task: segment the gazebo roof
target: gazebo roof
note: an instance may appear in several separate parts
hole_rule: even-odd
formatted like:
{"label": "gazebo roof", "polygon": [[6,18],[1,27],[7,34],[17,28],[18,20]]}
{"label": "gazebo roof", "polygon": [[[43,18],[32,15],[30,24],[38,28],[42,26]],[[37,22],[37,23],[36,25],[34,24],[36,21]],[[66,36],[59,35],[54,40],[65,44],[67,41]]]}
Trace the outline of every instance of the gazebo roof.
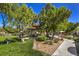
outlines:
{"label": "gazebo roof", "polygon": [[28,30],[36,30],[38,28],[34,27],[30,27],[32,28],[28,28]]}

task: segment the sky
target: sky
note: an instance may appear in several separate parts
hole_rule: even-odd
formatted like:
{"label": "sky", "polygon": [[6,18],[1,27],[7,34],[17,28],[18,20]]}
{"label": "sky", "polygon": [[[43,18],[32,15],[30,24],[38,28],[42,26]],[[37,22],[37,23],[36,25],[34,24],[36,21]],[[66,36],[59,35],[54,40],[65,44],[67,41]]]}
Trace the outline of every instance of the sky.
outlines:
{"label": "sky", "polygon": [[[79,3],[52,3],[52,5],[56,6],[54,7],[61,8],[59,7],[64,6],[69,9],[70,9],[72,13],[70,17],[68,19],[69,23],[70,22],[76,23],[79,22]],[[27,6],[32,8],[35,13],[38,14],[39,14],[41,10],[46,4],[44,3],[26,3]],[[2,19],[0,15],[0,25],[1,27],[2,25],[2,20],[1,19]]]}

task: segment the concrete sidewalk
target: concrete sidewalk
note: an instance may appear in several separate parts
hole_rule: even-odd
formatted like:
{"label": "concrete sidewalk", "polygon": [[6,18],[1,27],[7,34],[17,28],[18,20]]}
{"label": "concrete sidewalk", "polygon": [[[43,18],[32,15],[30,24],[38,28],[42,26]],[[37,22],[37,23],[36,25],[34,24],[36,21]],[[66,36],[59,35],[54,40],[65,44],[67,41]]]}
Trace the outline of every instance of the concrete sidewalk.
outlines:
{"label": "concrete sidewalk", "polygon": [[77,54],[75,44],[73,40],[69,40],[65,39],[64,41],[58,48],[52,55],[53,56],[77,56]]}

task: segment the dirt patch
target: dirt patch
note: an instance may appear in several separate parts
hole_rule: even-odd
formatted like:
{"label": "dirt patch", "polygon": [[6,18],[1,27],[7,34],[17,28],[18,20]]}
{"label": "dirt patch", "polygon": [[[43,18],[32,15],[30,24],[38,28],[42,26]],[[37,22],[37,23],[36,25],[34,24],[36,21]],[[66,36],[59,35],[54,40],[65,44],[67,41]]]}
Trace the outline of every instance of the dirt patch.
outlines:
{"label": "dirt patch", "polygon": [[59,41],[56,43],[52,42],[53,44],[52,45],[44,44],[44,42],[34,41],[34,46],[37,46],[33,49],[38,50],[44,52],[50,55],[54,53],[55,51],[60,45],[63,41]]}

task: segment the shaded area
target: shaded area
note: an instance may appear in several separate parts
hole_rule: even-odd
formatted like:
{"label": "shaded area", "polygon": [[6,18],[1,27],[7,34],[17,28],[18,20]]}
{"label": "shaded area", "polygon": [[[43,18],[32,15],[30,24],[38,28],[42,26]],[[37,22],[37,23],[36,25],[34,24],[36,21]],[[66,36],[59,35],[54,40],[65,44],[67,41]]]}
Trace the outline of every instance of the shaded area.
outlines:
{"label": "shaded area", "polygon": [[69,52],[74,55],[76,55],[75,48],[76,47],[69,47],[68,49],[68,53]]}
{"label": "shaded area", "polygon": [[77,52],[77,56],[79,56],[79,42],[75,42],[75,44]]}
{"label": "shaded area", "polygon": [[3,40],[5,41],[0,41],[0,44],[8,44],[16,41],[12,40]]}
{"label": "shaded area", "polygon": [[5,44],[14,43],[12,42],[17,42],[22,41],[20,39],[16,37],[17,38],[6,38],[5,40],[1,41],[0,42],[1,45]]}

